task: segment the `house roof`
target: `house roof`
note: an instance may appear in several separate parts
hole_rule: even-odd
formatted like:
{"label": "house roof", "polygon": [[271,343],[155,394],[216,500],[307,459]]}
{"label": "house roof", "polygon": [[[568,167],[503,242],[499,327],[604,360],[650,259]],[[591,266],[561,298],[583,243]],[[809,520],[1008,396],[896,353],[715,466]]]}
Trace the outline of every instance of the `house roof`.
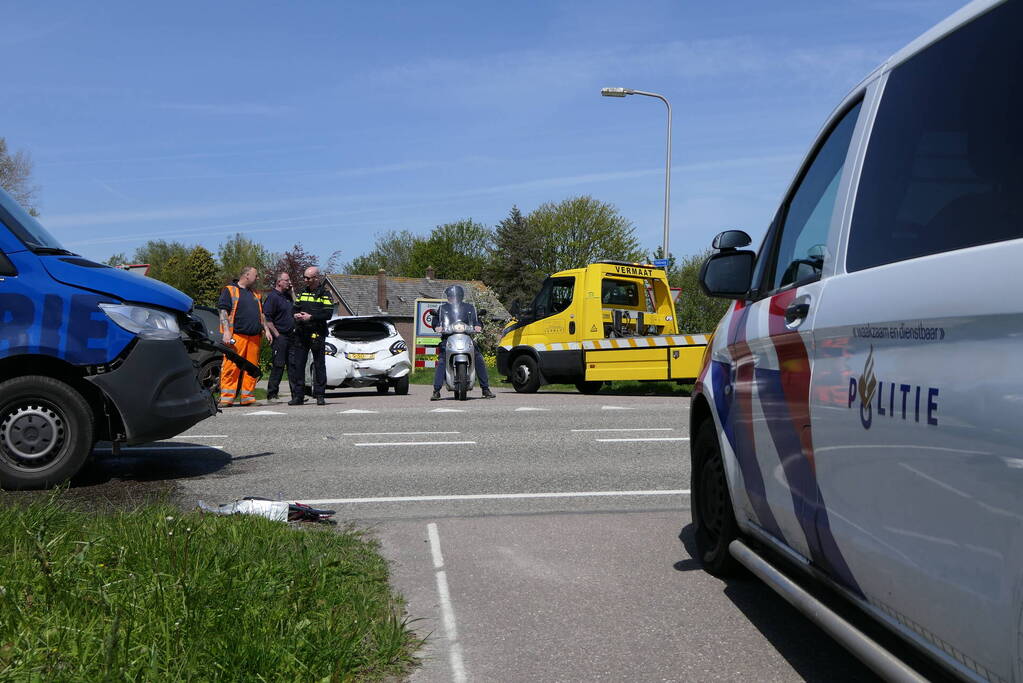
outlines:
{"label": "house roof", "polygon": [[[488,301],[485,307],[492,318],[508,320],[511,316],[500,302],[495,294],[484,282],[476,280],[470,281],[386,276],[386,311],[378,308],[378,275],[358,275],[336,274],[327,276],[329,283],[347,308],[355,315],[385,314],[397,317],[415,317],[415,299],[420,298],[443,299],[445,288],[453,284],[460,284],[465,288],[467,300],[476,304],[481,294],[487,294]],[[497,302],[494,306],[490,301]]]}

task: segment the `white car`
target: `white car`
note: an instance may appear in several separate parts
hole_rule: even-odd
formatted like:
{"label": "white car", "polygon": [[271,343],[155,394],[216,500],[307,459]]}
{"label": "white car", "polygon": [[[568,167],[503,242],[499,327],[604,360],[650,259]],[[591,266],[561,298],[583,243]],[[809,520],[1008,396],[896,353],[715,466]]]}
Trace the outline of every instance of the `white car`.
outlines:
{"label": "white car", "polygon": [[[370,316],[336,317],[328,322],[328,335],[325,341],[326,386],[330,389],[344,387],[358,388],[376,386],[378,393],[386,393],[392,386],[396,394],[407,395],[409,388],[409,378],[412,367],[407,345],[392,323],[383,318]],[[313,383],[311,358],[306,365],[306,387],[311,388]]]}

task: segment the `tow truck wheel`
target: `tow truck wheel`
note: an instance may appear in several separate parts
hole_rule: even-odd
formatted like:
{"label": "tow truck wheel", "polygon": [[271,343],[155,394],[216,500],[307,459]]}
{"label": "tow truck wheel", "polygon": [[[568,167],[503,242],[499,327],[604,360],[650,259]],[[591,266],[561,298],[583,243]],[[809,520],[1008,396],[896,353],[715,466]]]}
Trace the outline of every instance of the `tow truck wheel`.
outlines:
{"label": "tow truck wheel", "polygon": [[0,385],[0,487],[12,490],[53,486],[68,479],[78,472],[90,453],[93,443],[93,419],[88,405],[78,392],[63,382],[49,377],[28,375],[9,380]]}
{"label": "tow truck wheel", "polygon": [[222,361],[218,358],[206,362],[200,368],[198,374],[200,384],[209,391],[216,393],[220,391],[220,380],[222,365]]}
{"label": "tow truck wheel", "polygon": [[409,375],[402,376],[394,381],[394,391],[396,395],[407,395],[409,391]]}
{"label": "tow truck wheel", "polygon": [[738,528],[734,514],[718,440],[713,420],[709,418],[700,424],[692,449],[691,487],[692,495],[692,514],[698,558],[708,572],[716,576],[727,576],[736,573],[740,564],[729,554],[728,545],[738,537]]}
{"label": "tow truck wheel", "polygon": [[574,384],[579,392],[585,394],[595,394],[599,392],[604,383],[603,381],[579,381]]}
{"label": "tow truck wheel", "polygon": [[378,394],[386,394],[389,389],[389,384],[385,381],[376,385],[376,389]]}
{"label": "tow truck wheel", "polygon": [[531,355],[520,355],[512,362],[511,371],[511,382],[516,392],[521,393],[534,393],[539,389],[541,380],[539,371],[536,360]]}

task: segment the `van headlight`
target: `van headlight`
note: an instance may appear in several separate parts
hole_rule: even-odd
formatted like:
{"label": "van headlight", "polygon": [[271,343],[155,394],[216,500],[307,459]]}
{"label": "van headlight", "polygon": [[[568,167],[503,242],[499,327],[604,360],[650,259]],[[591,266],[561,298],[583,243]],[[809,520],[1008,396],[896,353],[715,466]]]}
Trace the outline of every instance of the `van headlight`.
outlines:
{"label": "van headlight", "polygon": [[166,311],[137,305],[100,303],[99,307],[118,326],[145,339],[163,340],[176,339],[180,338],[180,329],[176,316]]}

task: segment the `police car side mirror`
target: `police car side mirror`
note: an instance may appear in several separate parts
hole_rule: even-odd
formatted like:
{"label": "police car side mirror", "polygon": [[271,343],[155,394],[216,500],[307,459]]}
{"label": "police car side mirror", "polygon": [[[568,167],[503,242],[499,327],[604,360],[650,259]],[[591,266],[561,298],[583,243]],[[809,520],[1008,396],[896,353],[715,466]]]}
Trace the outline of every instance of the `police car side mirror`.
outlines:
{"label": "police car side mirror", "polygon": [[727,230],[718,234],[714,239],[712,243],[712,247],[717,250],[739,249],[749,245],[752,241],[750,236],[745,232],[741,230]]}
{"label": "police car side mirror", "polygon": [[755,258],[755,253],[751,251],[741,251],[730,249],[711,256],[705,261],[700,271],[699,280],[701,288],[708,296],[717,298],[740,299],[746,298],[751,286],[753,269]]}

